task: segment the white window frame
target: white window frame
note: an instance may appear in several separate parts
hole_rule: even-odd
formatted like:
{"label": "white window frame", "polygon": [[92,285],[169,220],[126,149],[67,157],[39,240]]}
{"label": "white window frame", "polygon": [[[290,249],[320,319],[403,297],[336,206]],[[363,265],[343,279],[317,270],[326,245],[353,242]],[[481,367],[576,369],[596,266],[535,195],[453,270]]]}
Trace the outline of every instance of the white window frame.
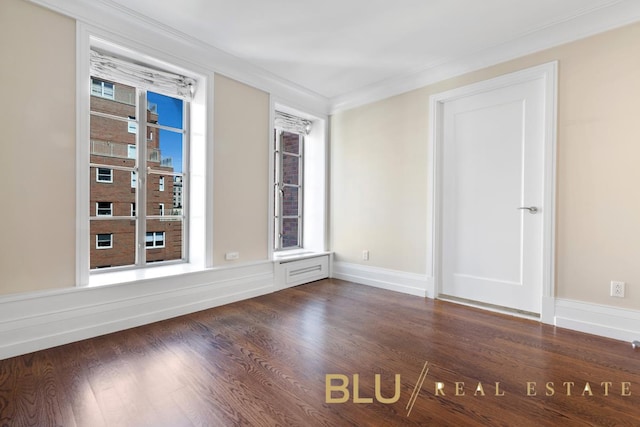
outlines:
{"label": "white window frame", "polygon": [[134,202],[133,201],[130,205],[130,216],[132,217],[136,217],[136,203]]}
{"label": "white window frame", "polygon": [[[96,239],[96,249],[98,250],[109,249],[113,248],[113,234],[111,233],[99,233],[95,235]],[[103,236],[108,234],[109,238],[109,246],[99,246],[99,242],[100,242],[99,236]]]}
{"label": "white window frame", "polygon": [[[96,205],[95,215],[101,217],[112,217],[113,215],[113,202],[96,202],[95,207]],[[107,208],[100,208],[99,205],[104,203],[108,203],[109,204],[109,208],[108,209],[109,213],[100,213],[100,209],[104,211]]]}
{"label": "white window frame", "polygon": [[164,192],[165,190],[165,178],[164,176],[160,176],[159,179],[159,186],[158,184],[159,191]]}
{"label": "white window frame", "polygon": [[[113,169],[109,168],[99,167],[95,167],[96,173],[96,182],[105,183],[113,183],[113,173],[114,175]],[[109,172],[109,178],[107,179],[102,179],[100,178],[101,174],[100,175],[100,170],[108,170]]]}
{"label": "white window frame", "polygon": [[165,204],[163,203],[159,203],[159,215],[161,216],[165,216]]}

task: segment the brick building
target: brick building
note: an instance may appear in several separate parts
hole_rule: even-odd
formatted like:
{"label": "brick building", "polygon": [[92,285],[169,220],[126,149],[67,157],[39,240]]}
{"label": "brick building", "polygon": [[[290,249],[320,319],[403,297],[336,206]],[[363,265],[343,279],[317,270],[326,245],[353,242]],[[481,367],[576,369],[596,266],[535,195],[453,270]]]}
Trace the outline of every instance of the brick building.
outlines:
{"label": "brick building", "polygon": [[[90,173],[90,269],[134,265],[136,261],[136,195],[139,181],[135,171],[137,150],[136,143],[137,126],[135,122],[136,108],[136,89],[125,85],[92,79],[90,141],[90,161],[92,165]],[[148,126],[146,138],[148,168],[155,172],[146,175],[147,199],[146,237],[144,244],[147,262],[182,259],[182,219],[170,216],[180,213],[182,206],[175,206],[174,180],[172,158],[163,158],[160,149],[160,131]],[[156,124],[159,118],[156,106],[147,105],[147,122]]]}

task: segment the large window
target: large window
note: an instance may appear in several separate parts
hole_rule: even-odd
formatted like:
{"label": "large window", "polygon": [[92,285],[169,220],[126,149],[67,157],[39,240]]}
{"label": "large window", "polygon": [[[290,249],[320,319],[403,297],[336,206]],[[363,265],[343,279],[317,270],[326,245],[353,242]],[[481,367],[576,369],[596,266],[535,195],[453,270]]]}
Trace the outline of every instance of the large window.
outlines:
{"label": "large window", "polygon": [[[108,266],[112,268],[142,267],[151,262],[173,262],[186,260],[186,239],[187,213],[182,201],[178,207],[174,198],[173,182],[180,182],[182,191],[186,190],[188,171],[189,131],[188,126],[189,102],[186,98],[167,94],[166,85],[135,84],[135,80],[125,78],[134,71],[128,70],[121,82],[116,75],[107,80],[91,75],[90,124],[90,176],[96,176],[89,184],[91,205],[95,207],[90,217],[90,238],[97,243],[90,246],[89,263],[92,270]],[[103,182],[112,182],[109,186],[99,185]]]}

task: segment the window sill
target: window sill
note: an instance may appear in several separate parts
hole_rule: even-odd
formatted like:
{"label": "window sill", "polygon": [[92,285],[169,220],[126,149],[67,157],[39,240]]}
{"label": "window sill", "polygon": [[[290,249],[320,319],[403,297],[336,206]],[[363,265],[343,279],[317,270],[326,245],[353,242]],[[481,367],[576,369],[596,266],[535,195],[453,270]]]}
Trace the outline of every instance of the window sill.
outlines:
{"label": "window sill", "polygon": [[272,261],[282,263],[294,261],[321,256],[325,256],[331,253],[326,251],[322,252],[317,252],[309,250],[301,249],[295,250],[278,252],[274,253]]}
{"label": "window sill", "polygon": [[154,279],[170,276],[177,276],[183,274],[197,272],[205,269],[194,264],[184,263],[179,264],[175,264],[163,266],[155,266],[147,268],[132,269],[112,272],[99,272],[90,274],[89,283],[86,287],[95,287]]}

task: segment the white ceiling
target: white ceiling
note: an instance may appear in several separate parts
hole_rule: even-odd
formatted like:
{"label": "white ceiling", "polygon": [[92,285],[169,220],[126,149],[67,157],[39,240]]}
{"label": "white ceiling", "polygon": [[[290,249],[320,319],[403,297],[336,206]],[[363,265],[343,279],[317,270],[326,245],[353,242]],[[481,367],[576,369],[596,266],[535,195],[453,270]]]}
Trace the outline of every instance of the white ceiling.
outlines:
{"label": "white ceiling", "polygon": [[618,0],[318,0],[179,0],[110,0],[116,3],[249,62],[289,81],[330,99],[347,94],[389,79],[427,69],[539,32],[572,24],[572,20],[588,14],[601,13],[623,1]]}

